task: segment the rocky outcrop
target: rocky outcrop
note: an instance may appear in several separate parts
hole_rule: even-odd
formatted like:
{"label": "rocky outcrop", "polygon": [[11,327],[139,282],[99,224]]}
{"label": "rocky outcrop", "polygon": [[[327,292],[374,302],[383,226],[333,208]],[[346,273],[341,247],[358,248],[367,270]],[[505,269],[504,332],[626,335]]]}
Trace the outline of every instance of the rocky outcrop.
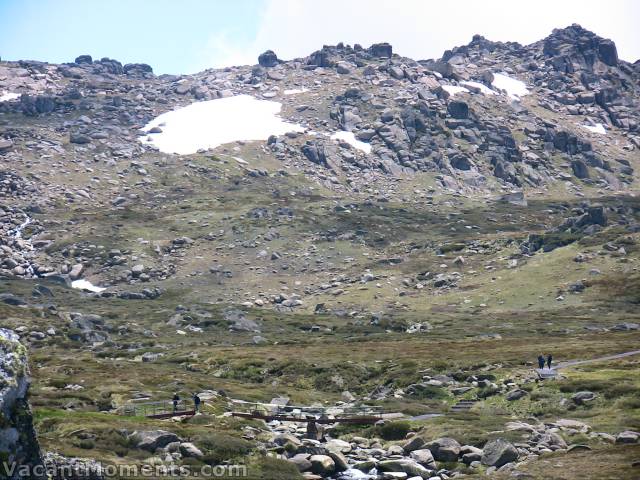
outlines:
{"label": "rocky outcrop", "polygon": [[489,442],[484,446],[481,461],[484,465],[498,467],[498,468],[508,463],[516,461],[519,456],[518,450],[509,442],[500,438]]}
{"label": "rocky outcrop", "polygon": [[0,458],[10,468],[0,473],[0,477],[12,480],[45,478],[42,459],[39,446],[33,424],[32,414],[27,397],[30,382],[26,351],[25,347],[20,343],[18,335],[8,329],[0,329]]}
{"label": "rocky outcrop", "polygon": [[149,430],[147,431],[137,431],[130,435],[129,441],[138,448],[154,452],[156,449],[166,447],[168,444],[181,441],[178,436],[173,433],[162,430]]}
{"label": "rocky outcrop", "polygon": [[278,65],[280,61],[272,50],[268,50],[259,55],[258,60],[259,65],[263,67],[274,67]]}

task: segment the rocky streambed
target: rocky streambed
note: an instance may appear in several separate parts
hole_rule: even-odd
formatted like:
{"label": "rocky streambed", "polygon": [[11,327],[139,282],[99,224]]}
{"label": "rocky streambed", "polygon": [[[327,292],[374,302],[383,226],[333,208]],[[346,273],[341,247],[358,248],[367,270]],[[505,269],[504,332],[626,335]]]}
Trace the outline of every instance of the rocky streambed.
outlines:
{"label": "rocky streambed", "polygon": [[[621,432],[617,436],[593,431],[588,424],[567,418],[548,423],[507,422],[502,431],[492,433],[482,448],[475,445],[465,445],[450,437],[431,439],[424,432],[409,433],[404,441],[387,441],[376,437],[348,436],[344,439],[332,438],[330,429],[322,441],[306,438],[306,424],[274,421],[267,424],[272,436],[265,446],[270,454],[294,463],[305,478],[312,479],[328,478],[337,480],[436,479],[446,479],[472,473],[492,474],[497,471],[518,470],[519,466],[540,456],[554,452],[568,452],[576,450],[590,450],[591,446],[571,442],[571,438],[585,435],[597,442],[625,444],[638,442],[639,432]],[[523,440],[516,442],[507,440],[519,436]],[[248,429],[249,436],[254,434]]]}

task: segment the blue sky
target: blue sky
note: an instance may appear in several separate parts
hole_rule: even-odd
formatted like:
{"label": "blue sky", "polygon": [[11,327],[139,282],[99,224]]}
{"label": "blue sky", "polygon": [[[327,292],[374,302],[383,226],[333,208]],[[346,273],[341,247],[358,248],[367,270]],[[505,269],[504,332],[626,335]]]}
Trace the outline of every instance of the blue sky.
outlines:
{"label": "blue sky", "polygon": [[8,59],[36,59],[56,63],[73,61],[80,54],[91,54],[94,58],[111,57],[126,63],[139,62],[148,63],[159,73],[177,73],[197,71],[207,67],[201,61],[207,57],[208,48],[218,35],[231,45],[237,45],[239,49],[253,40],[264,2],[260,0],[210,1],[188,0],[0,0],[0,57]]}
{"label": "blue sky", "polygon": [[258,0],[0,0],[0,56],[7,60],[32,59],[56,63],[73,61],[80,54],[114,58],[124,63],[141,62],[150,64],[156,73],[192,73],[213,67],[256,63],[258,53],[272,48],[280,58],[288,59],[307,55],[323,45],[340,42],[368,44],[384,41],[392,43],[396,52],[416,59],[437,58],[445,49],[468,43],[475,32],[493,40],[511,40],[526,44],[544,38],[554,28],[577,23],[615,41],[621,58],[632,62],[640,58],[640,29],[636,26],[640,15],[640,1],[632,0],[457,0],[453,2],[420,0]]}

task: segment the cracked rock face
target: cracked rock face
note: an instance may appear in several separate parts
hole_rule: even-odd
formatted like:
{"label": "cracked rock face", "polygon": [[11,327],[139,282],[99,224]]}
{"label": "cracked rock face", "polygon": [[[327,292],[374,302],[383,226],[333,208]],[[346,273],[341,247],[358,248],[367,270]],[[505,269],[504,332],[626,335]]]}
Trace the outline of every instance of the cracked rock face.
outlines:
{"label": "cracked rock face", "polygon": [[40,451],[32,421],[32,414],[27,399],[30,380],[26,353],[26,349],[20,344],[18,335],[8,329],[0,329],[0,459],[10,467],[8,471],[3,471],[4,465],[0,466],[0,477],[12,480],[25,478],[40,478],[36,475],[26,473],[26,467],[34,467],[42,464]]}

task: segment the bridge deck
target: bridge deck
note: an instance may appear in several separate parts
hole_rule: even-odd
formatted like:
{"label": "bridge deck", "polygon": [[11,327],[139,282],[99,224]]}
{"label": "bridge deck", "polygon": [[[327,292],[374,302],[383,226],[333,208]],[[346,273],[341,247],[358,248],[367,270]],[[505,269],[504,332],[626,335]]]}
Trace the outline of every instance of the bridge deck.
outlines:
{"label": "bridge deck", "polygon": [[383,413],[380,407],[370,406],[348,407],[317,407],[295,406],[254,402],[232,401],[233,407],[231,415],[237,417],[259,419],[270,421],[276,420],[281,421],[314,423],[321,424],[341,423],[370,424],[375,423],[383,418]]}

